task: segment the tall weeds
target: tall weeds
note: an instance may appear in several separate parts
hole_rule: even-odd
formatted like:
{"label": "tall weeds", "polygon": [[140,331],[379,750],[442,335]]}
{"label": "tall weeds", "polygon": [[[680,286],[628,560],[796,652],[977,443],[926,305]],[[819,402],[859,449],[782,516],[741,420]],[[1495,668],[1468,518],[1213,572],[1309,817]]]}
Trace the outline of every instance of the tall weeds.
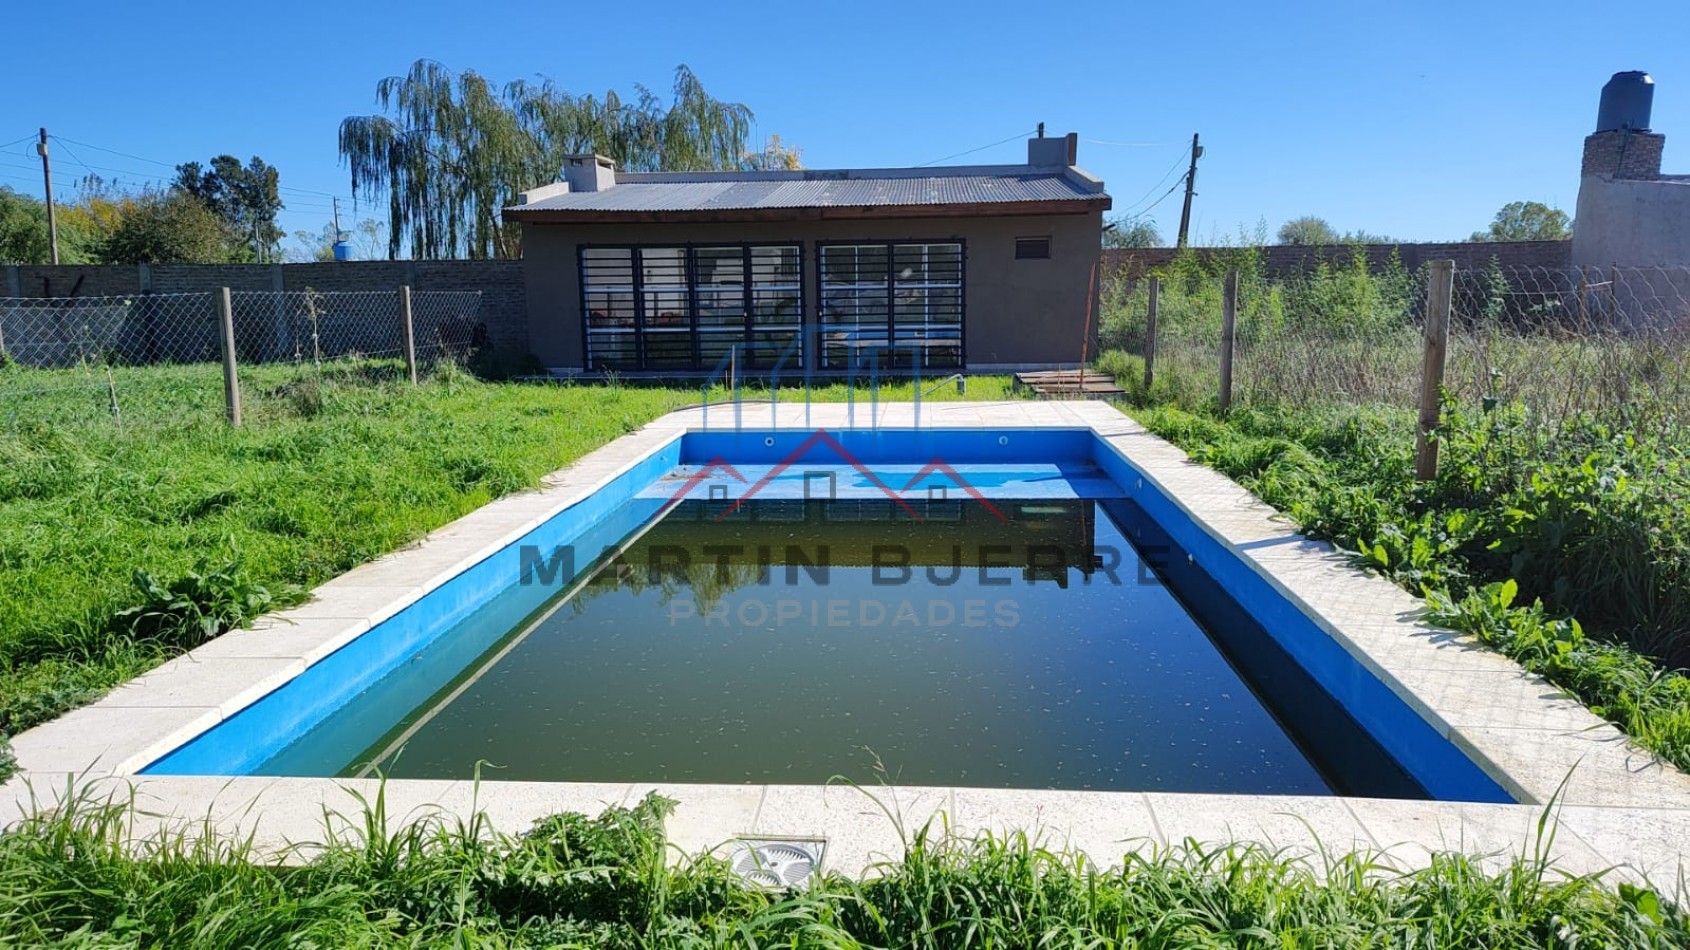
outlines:
{"label": "tall weeds", "polygon": [[1106,869],[1026,834],[962,836],[915,829],[902,856],[860,880],[829,874],[798,890],[772,891],[748,887],[718,859],[675,855],[663,829],[674,804],[655,796],[593,818],[569,814],[546,817],[522,835],[502,835],[481,817],[390,822],[380,793],[311,847],[311,860],[297,866],[268,865],[250,840],[225,838],[204,827],[134,839],[132,804],[84,795],[0,835],[0,943],[28,946],[310,947],[457,946],[528,947],[1360,947],[1585,947],[1678,948],[1690,944],[1690,924],[1681,908],[1653,889],[1560,873],[1538,852],[1498,859],[1438,853],[1421,869],[1399,873],[1368,853],[1299,858],[1253,846],[1188,842],[1124,855]]}
{"label": "tall weeds", "polygon": [[1144,424],[1292,516],[1306,532],[1355,552],[1358,561],[1428,599],[1435,619],[1472,634],[1572,692],[1639,742],[1681,767],[1690,770],[1690,676],[1680,670],[1690,661],[1690,494],[1690,459],[1682,448],[1641,442],[1594,425],[1569,426],[1546,438],[1519,406],[1484,409],[1451,402],[1440,435],[1444,455],[1437,480],[1420,484],[1411,475],[1413,417],[1406,412],[1379,408],[1278,409],[1247,406],[1224,419],[1165,407],[1135,413]]}

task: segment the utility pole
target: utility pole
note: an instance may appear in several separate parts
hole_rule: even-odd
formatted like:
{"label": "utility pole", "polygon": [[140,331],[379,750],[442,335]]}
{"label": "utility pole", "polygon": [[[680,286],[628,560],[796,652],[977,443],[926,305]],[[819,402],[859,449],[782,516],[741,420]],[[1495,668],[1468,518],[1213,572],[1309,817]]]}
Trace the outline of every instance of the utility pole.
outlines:
{"label": "utility pole", "polygon": [[50,243],[50,264],[59,265],[59,258],[56,225],[56,218],[53,197],[47,130],[43,126],[40,130],[37,151],[42,160],[44,179],[46,209]]}
{"label": "utility pole", "polygon": [[1188,243],[1190,221],[1197,162],[1203,151],[1199,141],[1199,135],[1194,132],[1191,150],[1190,165],[1186,178],[1184,199],[1178,234],[1177,247],[1184,248]]}

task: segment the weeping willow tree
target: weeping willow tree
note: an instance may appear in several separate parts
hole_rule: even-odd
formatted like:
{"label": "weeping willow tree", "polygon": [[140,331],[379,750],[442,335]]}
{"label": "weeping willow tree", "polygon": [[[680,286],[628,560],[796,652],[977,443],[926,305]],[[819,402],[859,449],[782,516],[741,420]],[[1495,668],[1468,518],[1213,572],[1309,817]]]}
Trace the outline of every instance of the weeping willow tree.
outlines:
{"label": "weeping willow tree", "polygon": [[519,253],[518,231],[501,223],[498,212],[522,190],[555,180],[567,155],[597,152],[615,159],[621,168],[637,171],[733,169],[755,164],[758,156],[745,148],[753,114],[745,105],[715,100],[685,65],[677,67],[671,102],[666,103],[644,86],[636,86],[633,101],[624,101],[613,89],[602,97],[570,95],[549,80],[512,82],[499,89],[472,70],[456,74],[437,63],[419,59],[405,75],[385,78],[376,85],[379,114],[347,117],[340,125],[338,148],[350,169],[353,193],[387,191],[390,257],[408,249],[415,258],[514,257]]}

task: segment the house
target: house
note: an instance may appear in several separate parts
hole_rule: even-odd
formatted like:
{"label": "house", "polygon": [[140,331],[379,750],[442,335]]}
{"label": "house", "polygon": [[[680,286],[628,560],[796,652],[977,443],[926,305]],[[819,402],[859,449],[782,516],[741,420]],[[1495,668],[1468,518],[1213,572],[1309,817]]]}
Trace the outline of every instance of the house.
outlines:
{"label": "house", "polygon": [[1573,264],[1581,266],[1653,266],[1682,267],[1690,265],[1690,175],[1670,175],[1661,173],[1665,136],[1650,128],[1654,83],[1648,73],[1633,71],[1616,73],[1603,88],[1596,131],[1585,140],[1573,241]]}
{"label": "house", "polygon": [[1600,312],[1604,298],[1614,318],[1633,327],[1681,324],[1687,319],[1684,301],[1690,300],[1690,175],[1663,174],[1661,170],[1665,136],[1651,129],[1654,80],[1641,70],[1616,73],[1602,89],[1595,132],[1585,139],[1572,243],[1572,262],[1582,276],[1592,270],[1603,289],[1579,311],[1591,307]]}
{"label": "house", "polygon": [[531,348],[551,373],[709,374],[731,359],[740,371],[818,372],[986,372],[1078,365],[1095,292],[1093,276],[1101,244],[1102,213],[1111,206],[1102,182],[1076,167],[1077,136],[1030,139],[1024,165],[784,171],[626,173],[601,155],[568,158],[563,181],[528,191],[503,216],[522,225]]}

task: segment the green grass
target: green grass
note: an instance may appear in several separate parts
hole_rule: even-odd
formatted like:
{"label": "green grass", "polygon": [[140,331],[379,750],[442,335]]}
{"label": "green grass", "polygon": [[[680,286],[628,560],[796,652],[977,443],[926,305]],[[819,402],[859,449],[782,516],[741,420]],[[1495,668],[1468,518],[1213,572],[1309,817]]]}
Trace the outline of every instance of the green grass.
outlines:
{"label": "green grass", "polygon": [[[221,389],[214,369],[134,370],[117,387],[129,413],[122,431],[84,392],[33,397],[27,408],[33,415],[0,429],[0,571],[8,581],[0,606],[0,732],[16,732],[91,698],[162,658],[173,646],[130,637],[132,622],[118,614],[145,601],[134,573],[172,581],[193,571],[202,559],[233,560],[240,578],[274,589],[318,584],[512,491],[534,484],[544,474],[687,400],[670,391],[495,385],[460,376],[416,388],[365,378],[363,368],[337,367],[318,378],[289,369],[248,371],[248,425],[235,431],[221,422]],[[33,383],[50,383],[54,374],[30,373]]]}
{"label": "green grass", "polygon": [[84,799],[0,834],[0,944],[26,946],[293,947],[1117,947],[1680,948],[1690,944],[1690,922],[1678,906],[1651,889],[1561,873],[1535,852],[1489,863],[1456,853],[1438,854],[1422,870],[1396,873],[1367,853],[1300,859],[1245,845],[1184,845],[1127,855],[1105,870],[1024,835],[961,837],[923,828],[907,837],[904,855],[859,882],[831,874],[799,890],[765,891],[743,886],[718,859],[672,855],[663,827],[674,803],[656,797],[597,816],[552,815],[517,837],[495,832],[482,818],[390,820],[380,793],[344,818],[328,818],[307,863],[280,867],[263,860],[250,843],[200,829],[132,841],[129,804]]}
{"label": "green grass", "polygon": [[[669,806],[656,799],[594,819],[556,815],[521,837],[496,834],[483,821],[387,823],[380,798],[351,820],[364,833],[324,830],[324,848],[302,866],[276,866],[246,842],[205,833],[130,841],[128,807],[87,801],[0,834],[0,945],[161,946],[608,946],[1681,947],[1690,944],[1690,922],[1653,892],[1560,873],[1530,854],[1496,871],[1452,853],[1411,874],[1385,871],[1369,854],[1333,855],[1313,864],[1247,846],[1178,846],[1101,871],[1022,836],[967,838],[917,832],[902,859],[862,882],[831,877],[802,892],[748,890],[708,858],[672,863],[661,828]],[[391,365],[358,364],[311,372],[279,367],[247,373],[247,427],[226,428],[215,367],[116,371],[120,425],[101,373],[0,370],[0,568],[9,583],[0,604],[0,732],[15,731],[88,701],[191,643],[207,616],[217,630],[302,587],[309,587],[511,491],[698,395],[690,389],[493,384],[448,372],[415,389],[398,383]],[[1560,456],[1537,458],[1542,442],[1513,442],[1506,417],[1457,418],[1440,483],[1417,489],[1407,477],[1408,414],[1365,410],[1240,411],[1227,419],[1163,408],[1137,413],[1150,426],[1290,513],[1315,533],[1347,544],[1406,587],[1432,590],[1449,619],[1571,687],[1649,746],[1686,765],[1690,700],[1641,653],[1614,643],[1663,637],[1673,612],[1683,479],[1674,459],[1623,446],[1590,454],[1608,443],[1569,436]],[[1590,553],[1578,564],[1519,559],[1567,539],[1569,527]],[[1632,619],[1582,630],[1557,617],[1578,611]],[[971,378],[968,399],[1003,397],[1007,381]],[[1555,583],[1602,551],[1609,568]],[[882,391],[883,400],[909,399],[907,384]],[[166,609],[186,589],[195,611]],[[813,393],[822,402],[845,398],[837,385]],[[167,618],[136,625],[133,607]],[[927,398],[957,399],[953,386]]]}
{"label": "green grass", "polygon": [[[389,552],[499,496],[537,484],[540,477],[664,413],[701,399],[698,390],[619,386],[492,383],[448,371],[415,388],[402,384],[394,363],[358,362],[308,368],[256,367],[243,370],[244,428],[225,426],[220,367],[203,366],[53,370],[0,367],[0,645],[0,778],[7,774],[3,738],[85,703],[164,659],[376,556]],[[968,398],[1002,398],[1004,378],[972,378]],[[884,385],[882,400],[910,400],[913,383]],[[816,388],[816,400],[843,401],[844,385]],[[930,400],[958,399],[954,384],[927,395]],[[802,400],[802,389],[788,389],[782,400]],[[763,389],[749,388],[746,398],[767,397]]]}
{"label": "green grass", "polygon": [[[1465,631],[1571,692],[1649,749],[1690,770],[1690,582],[1690,338],[1676,325],[1618,332],[1609,314],[1579,306],[1548,273],[1506,273],[1498,266],[1458,273],[1443,379],[1447,405],[1439,435],[1443,463],[1436,481],[1416,483],[1411,468],[1424,349],[1419,310],[1423,281],[1393,260],[1380,269],[1356,254],[1293,276],[1270,277],[1256,249],[1240,247],[1209,264],[1184,254],[1162,272],[1152,386],[1144,387],[1149,284],[1112,280],[1102,286],[1100,367],[1119,374],[1147,426],[1289,514],[1306,532],[1356,552],[1359,561],[1428,599],[1431,620]],[[1240,272],[1230,413],[1218,412],[1222,271]]]}

